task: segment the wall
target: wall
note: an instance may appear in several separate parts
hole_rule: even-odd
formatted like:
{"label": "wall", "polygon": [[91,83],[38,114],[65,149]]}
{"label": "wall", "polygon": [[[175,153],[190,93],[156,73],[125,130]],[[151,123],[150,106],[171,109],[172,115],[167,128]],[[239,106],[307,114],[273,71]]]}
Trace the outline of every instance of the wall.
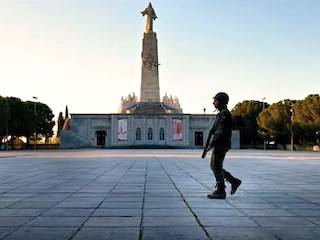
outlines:
{"label": "wall", "polygon": [[[61,148],[79,148],[88,147],[97,148],[97,139],[96,132],[102,130],[106,131],[106,148],[149,147],[167,147],[190,148],[198,148],[201,146],[195,146],[195,131],[203,131],[203,143],[205,144],[209,131],[213,124],[216,116],[212,114],[175,114],[143,115],[121,114],[71,114],[71,130],[67,131],[62,131],[63,133],[61,137]],[[182,140],[173,141],[173,119],[181,119],[182,123]],[[127,119],[127,140],[118,140],[118,124],[120,119]],[[233,130],[232,147],[235,148],[239,148],[239,132]],[[165,140],[160,142],[160,128],[164,128],[165,132]],[[136,128],[141,128],[141,140],[136,140]],[[152,128],[153,132],[153,137],[151,141],[147,138],[148,132],[148,128]]]}
{"label": "wall", "polygon": [[[189,146],[189,115],[185,115],[179,114],[175,115],[173,114],[151,115],[130,115],[121,114],[117,115],[111,115],[111,146],[119,147],[123,146],[124,147],[135,145],[147,146],[149,145],[168,146],[185,147]],[[176,141],[172,140],[172,123],[174,118],[181,119],[183,128],[182,136],[183,136],[182,140]],[[127,119],[128,125],[128,140],[118,140],[118,123],[120,119]],[[165,140],[160,142],[160,128],[163,127],[165,131]],[[141,130],[141,140],[136,140],[136,129],[139,127]],[[148,128],[152,128],[153,132],[153,136],[152,140],[148,140]]]}

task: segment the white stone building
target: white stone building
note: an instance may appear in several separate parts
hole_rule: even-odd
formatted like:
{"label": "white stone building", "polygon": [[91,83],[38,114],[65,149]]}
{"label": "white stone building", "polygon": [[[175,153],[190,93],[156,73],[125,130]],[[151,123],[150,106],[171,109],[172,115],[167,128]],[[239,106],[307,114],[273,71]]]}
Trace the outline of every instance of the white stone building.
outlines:
{"label": "white stone building", "polygon": [[[143,16],[147,15],[146,29],[143,40],[141,57],[142,61],[140,100],[133,94],[125,98],[121,98],[119,113],[115,114],[71,114],[70,124],[70,128],[61,132],[60,148],[135,148],[202,148],[215,119],[215,114],[184,114],[180,105],[179,98],[165,95],[160,102],[159,72],[158,71],[158,53],[156,33],[153,30],[153,21],[157,18],[155,12],[150,3],[146,9],[142,12]],[[235,131],[233,134],[232,144],[234,148],[239,148],[239,132]]]}

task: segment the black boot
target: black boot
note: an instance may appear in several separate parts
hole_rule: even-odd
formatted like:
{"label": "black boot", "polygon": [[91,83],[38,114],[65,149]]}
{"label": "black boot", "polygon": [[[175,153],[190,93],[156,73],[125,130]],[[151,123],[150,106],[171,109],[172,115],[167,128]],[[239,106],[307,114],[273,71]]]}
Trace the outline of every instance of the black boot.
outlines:
{"label": "black boot", "polygon": [[222,181],[222,183],[218,183],[216,184],[217,188],[217,190],[207,195],[208,198],[213,199],[226,199],[225,185]]}
{"label": "black boot", "polygon": [[239,179],[236,180],[236,181],[231,184],[231,195],[235,194],[239,186],[241,185],[242,181]]}
{"label": "black boot", "polygon": [[241,184],[242,181],[241,180],[234,177],[228,172],[225,172],[225,179],[229,182],[231,183],[231,190],[230,194],[232,195],[235,194],[238,188]]}

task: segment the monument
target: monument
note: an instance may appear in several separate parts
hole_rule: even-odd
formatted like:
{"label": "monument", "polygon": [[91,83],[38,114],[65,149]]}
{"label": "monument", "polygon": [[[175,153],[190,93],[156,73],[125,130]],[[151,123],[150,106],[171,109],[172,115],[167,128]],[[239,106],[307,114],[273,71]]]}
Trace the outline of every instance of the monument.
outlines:
{"label": "monument", "polygon": [[[215,119],[215,114],[187,114],[183,113],[178,97],[166,94],[160,99],[158,48],[157,34],[154,31],[153,24],[157,17],[156,13],[150,2],[146,9],[140,13],[146,18],[146,26],[143,34],[141,60],[141,71],[140,100],[135,93],[130,94],[126,97],[121,97],[121,102],[118,113],[102,114],[71,114],[70,125],[68,129],[62,130],[61,135],[61,148],[124,148],[202,148],[210,129]],[[237,134],[234,138],[234,147],[238,147]]]}
{"label": "monument", "polygon": [[160,102],[159,74],[158,67],[159,66],[158,59],[158,49],[157,36],[155,32],[153,32],[153,22],[157,17],[155,12],[150,2],[148,6],[143,12],[141,12],[143,16],[147,15],[146,28],[143,40],[143,46],[141,55],[142,61],[141,81],[140,98],[140,102]]}
{"label": "monument", "polygon": [[153,8],[151,3],[149,3],[146,9],[141,12],[142,16],[146,16],[146,24],[145,31],[143,35],[141,59],[141,74],[140,97],[140,101],[135,95],[135,93],[129,95],[125,98],[122,97],[121,101],[120,112],[123,113],[136,113],[134,114],[143,113],[182,113],[179,101],[177,97],[167,96],[167,93],[160,102],[159,70],[158,51],[158,45],[157,34],[153,30],[153,21],[157,19],[157,16]]}

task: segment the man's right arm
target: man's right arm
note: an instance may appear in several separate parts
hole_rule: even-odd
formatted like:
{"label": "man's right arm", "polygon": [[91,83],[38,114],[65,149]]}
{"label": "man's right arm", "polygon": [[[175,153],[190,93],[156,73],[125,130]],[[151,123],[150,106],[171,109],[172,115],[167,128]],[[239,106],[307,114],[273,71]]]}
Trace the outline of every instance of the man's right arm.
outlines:
{"label": "man's right arm", "polygon": [[212,135],[213,137],[214,130],[212,127],[209,132],[205,147],[204,148],[202,155],[202,158],[205,158],[206,157],[206,153],[210,150],[210,146]]}

